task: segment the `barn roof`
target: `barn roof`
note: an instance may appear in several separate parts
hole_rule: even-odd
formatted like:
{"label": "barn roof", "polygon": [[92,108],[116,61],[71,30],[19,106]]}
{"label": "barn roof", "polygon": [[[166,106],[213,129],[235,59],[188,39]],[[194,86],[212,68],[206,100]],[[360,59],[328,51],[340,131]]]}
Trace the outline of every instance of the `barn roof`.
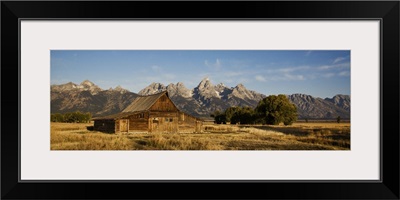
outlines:
{"label": "barn roof", "polygon": [[122,118],[127,117],[130,115],[138,113],[139,112],[127,112],[123,113],[119,113],[111,115],[100,117],[96,117],[91,120],[111,120],[118,119]]}
{"label": "barn roof", "polygon": [[[148,111],[151,107],[151,106],[155,104],[159,98],[165,94],[169,99],[168,91],[164,91],[159,93],[151,95],[145,96],[140,96],[136,97],[130,105],[129,105],[120,113],[115,114],[102,117],[97,117],[92,119],[95,120],[105,120],[118,119],[126,117],[133,114],[139,113],[144,111]],[[181,111],[178,112],[180,112],[197,119],[203,121],[205,120],[188,114]]]}
{"label": "barn roof", "polygon": [[130,113],[134,112],[145,111],[149,110],[151,106],[155,104],[158,99],[165,94],[166,94],[168,98],[168,93],[165,91],[155,94],[146,96],[139,96],[135,98],[133,102],[122,111],[122,113],[130,112]]}

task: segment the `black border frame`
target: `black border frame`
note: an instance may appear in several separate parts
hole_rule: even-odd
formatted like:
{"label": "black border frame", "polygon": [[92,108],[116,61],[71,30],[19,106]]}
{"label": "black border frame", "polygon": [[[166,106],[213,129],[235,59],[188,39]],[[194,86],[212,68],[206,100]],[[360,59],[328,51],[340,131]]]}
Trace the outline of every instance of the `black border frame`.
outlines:
{"label": "black border frame", "polygon": [[[148,2],[123,1],[117,2],[95,1],[80,2],[74,1],[64,2],[40,1],[1,1],[1,54],[2,98],[1,149],[1,199],[96,199],[111,198],[115,199],[128,198],[155,199],[164,198],[198,198],[247,198],[300,199],[399,199],[399,14],[400,3],[396,1],[356,1],[352,2],[310,1],[277,2],[273,1],[239,2]],[[128,182],[106,182],[101,183],[94,181],[80,182],[76,181],[42,182],[19,182],[19,142],[15,127],[9,124],[16,124],[20,133],[20,125],[16,123],[20,113],[20,76],[17,83],[11,74],[19,74],[19,25],[20,19],[51,19],[147,19],[160,19],[223,20],[236,19],[250,20],[267,19],[310,19],[315,20],[322,19],[326,20],[333,19],[339,20],[356,19],[381,19],[381,137],[381,154],[381,181],[334,182],[286,181],[262,182],[200,181],[192,181],[178,182],[174,181]],[[146,192],[149,187],[156,192],[150,194]],[[259,186],[266,190],[258,190]]]}
{"label": "black border frame", "polygon": [[[383,174],[381,170],[379,174],[379,180],[364,180],[360,179],[348,180],[253,180],[249,179],[239,180],[230,180],[226,179],[216,180],[188,180],[182,179],[166,180],[162,179],[144,180],[21,180],[21,124],[21,116],[19,113],[18,118],[18,150],[19,148],[18,157],[18,182],[23,183],[65,183],[69,182],[74,183],[78,182],[87,183],[145,183],[143,182],[152,183],[165,183],[176,182],[189,183],[197,182],[232,183],[236,182],[251,183],[278,183],[276,182],[285,183],[362,183],[376,183],[382,182],[382,178]],[[83,19],[67,18],[60,19],[54,18],[18,18],[19,30],[19,35],[18,40],[19,44],[18,59],[19,63],[18,74],[18,80],[21,84],[21,51],[20,47],[21,41],[21,21],[85,21],[83,20],[92,21],[119,21],[123,20],[130,21],[149,21],[153,20],[162,21],[234,21],[311,21],[349,21],[347,20],[356,21],[379,21],[379,34],[382,35],[383,27],[382,25],[383,21],[381,18],[376,18],[354,19],[350,18],[332,19],[314,19],[310,20],[309,18],[304,19],[302,18],[276,18],[272,19],[260,18],[247,20],[242,18],[237,19],[233,18],[220,18],[216,19],[194,18],[187,18],[183,19],[175,18],[143,18],[139,19],[121,18],[116,19],[104,18],[87,18]],[[382,126],[379,126],[379,140],[379,170],[382,169],[382,154],[383,156],[382,141],[383,134]],[[380,98],[378,102],[382,102],[382,98],[383,80],[382,59],[380,59],[379,67]],[[19,98],[18,104],[20,110],[21,107],[21,88],[19,84],[18,92]],[[382,49],[382,36],[379,39],[379,48]],[[381,58],[383,55],[381,50],[379,57]],[[380,112],[382,109],[382,104],[380,104]],[[380,119],[380,124],[382,124],[382,119]]]}

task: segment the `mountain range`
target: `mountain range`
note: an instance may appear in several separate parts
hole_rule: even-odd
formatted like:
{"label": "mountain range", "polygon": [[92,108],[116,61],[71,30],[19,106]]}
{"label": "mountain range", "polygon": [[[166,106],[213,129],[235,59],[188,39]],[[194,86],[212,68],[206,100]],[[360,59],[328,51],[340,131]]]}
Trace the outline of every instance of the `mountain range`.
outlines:
{"label": "mountain range", "polygon": [[[217,110],[223,111],[227,108],[233,106],[245,106],[256,107],[259,101],[267,96],[248,89],[241,83],[234,87],[229,87],[221,83],[213,85],[209,79],[205,78],[194,89],[189,89],[181,82],[174,84],[164,85],[160,83],[152,83],[138,92],[138,94],[129,91],[119,86],[104,90],[88,80],[86,80],[79,84],[76,84],[71,82],[59,85],[51,85],[51,113],[63,113],[77,111],[86,112],[90,112],[95,116],[103,116],[117,113],[121,111],[133,101],[133,99],[140,95],[149,95],[158,93],[166,90],[174,104],[181,110],[192,115],[199,117],[209,117],[211,113]],[[350,118],[350,95],[337,95],[331,98],[327,98],[323,99],[305,94],[292,94],[287,96],[290,101],[295,104],[298,109],[299,118],[320,119],[325,118],[335,118],[340,115],[343,118]]]}

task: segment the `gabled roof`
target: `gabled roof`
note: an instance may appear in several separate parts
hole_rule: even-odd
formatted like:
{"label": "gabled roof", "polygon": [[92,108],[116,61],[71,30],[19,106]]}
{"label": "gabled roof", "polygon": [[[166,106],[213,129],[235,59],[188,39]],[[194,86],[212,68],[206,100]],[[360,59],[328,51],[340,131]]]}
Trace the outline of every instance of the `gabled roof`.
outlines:
{"label": "gabled roof", "polygon": [[158,99],[165,94],[166,94],[168,98],[168,95],[167,91],[164,91],[156,94],[145,96],[139,96],[135,98],[133,102],[122,111],[122,113],[126,113],[128,112],[130,113],[134,112],[145,111],[149,110],[151,106],[155,104]]}
{"label": "gabled roof", "polygon": [[[164,94],[169,98],[167,91],[164,91],[159,93],[151,95],[145,96],[140,96],[136,97],[130,105],[129,105],[120,113],[107,116],[93,118],[93,120],[105,120],[118,119],[126,117],[133,114],[139,113],[144,111],[148,111],[157,101],[160,97],[164,95]],[[204,120],[197,117],[195,117],[181,111],[178,111],[192,117],[198,120],[204,121]]]}

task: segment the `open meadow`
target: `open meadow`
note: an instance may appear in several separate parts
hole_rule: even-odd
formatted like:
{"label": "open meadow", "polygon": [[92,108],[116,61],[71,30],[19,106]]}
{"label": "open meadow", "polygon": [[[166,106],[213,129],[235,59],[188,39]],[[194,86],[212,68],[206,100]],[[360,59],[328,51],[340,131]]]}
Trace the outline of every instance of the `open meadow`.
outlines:
{"label": "open meadow", "polygon": [[350,123],[346,122],[342,123],[326,122],[311,122],[307,123],[299,122],[289,126],[257,125],[203,125],[203,133],[130,133],[110,134],[89,130],[94,125],[91,123],[51,123],[51,150],[350,150]]}

